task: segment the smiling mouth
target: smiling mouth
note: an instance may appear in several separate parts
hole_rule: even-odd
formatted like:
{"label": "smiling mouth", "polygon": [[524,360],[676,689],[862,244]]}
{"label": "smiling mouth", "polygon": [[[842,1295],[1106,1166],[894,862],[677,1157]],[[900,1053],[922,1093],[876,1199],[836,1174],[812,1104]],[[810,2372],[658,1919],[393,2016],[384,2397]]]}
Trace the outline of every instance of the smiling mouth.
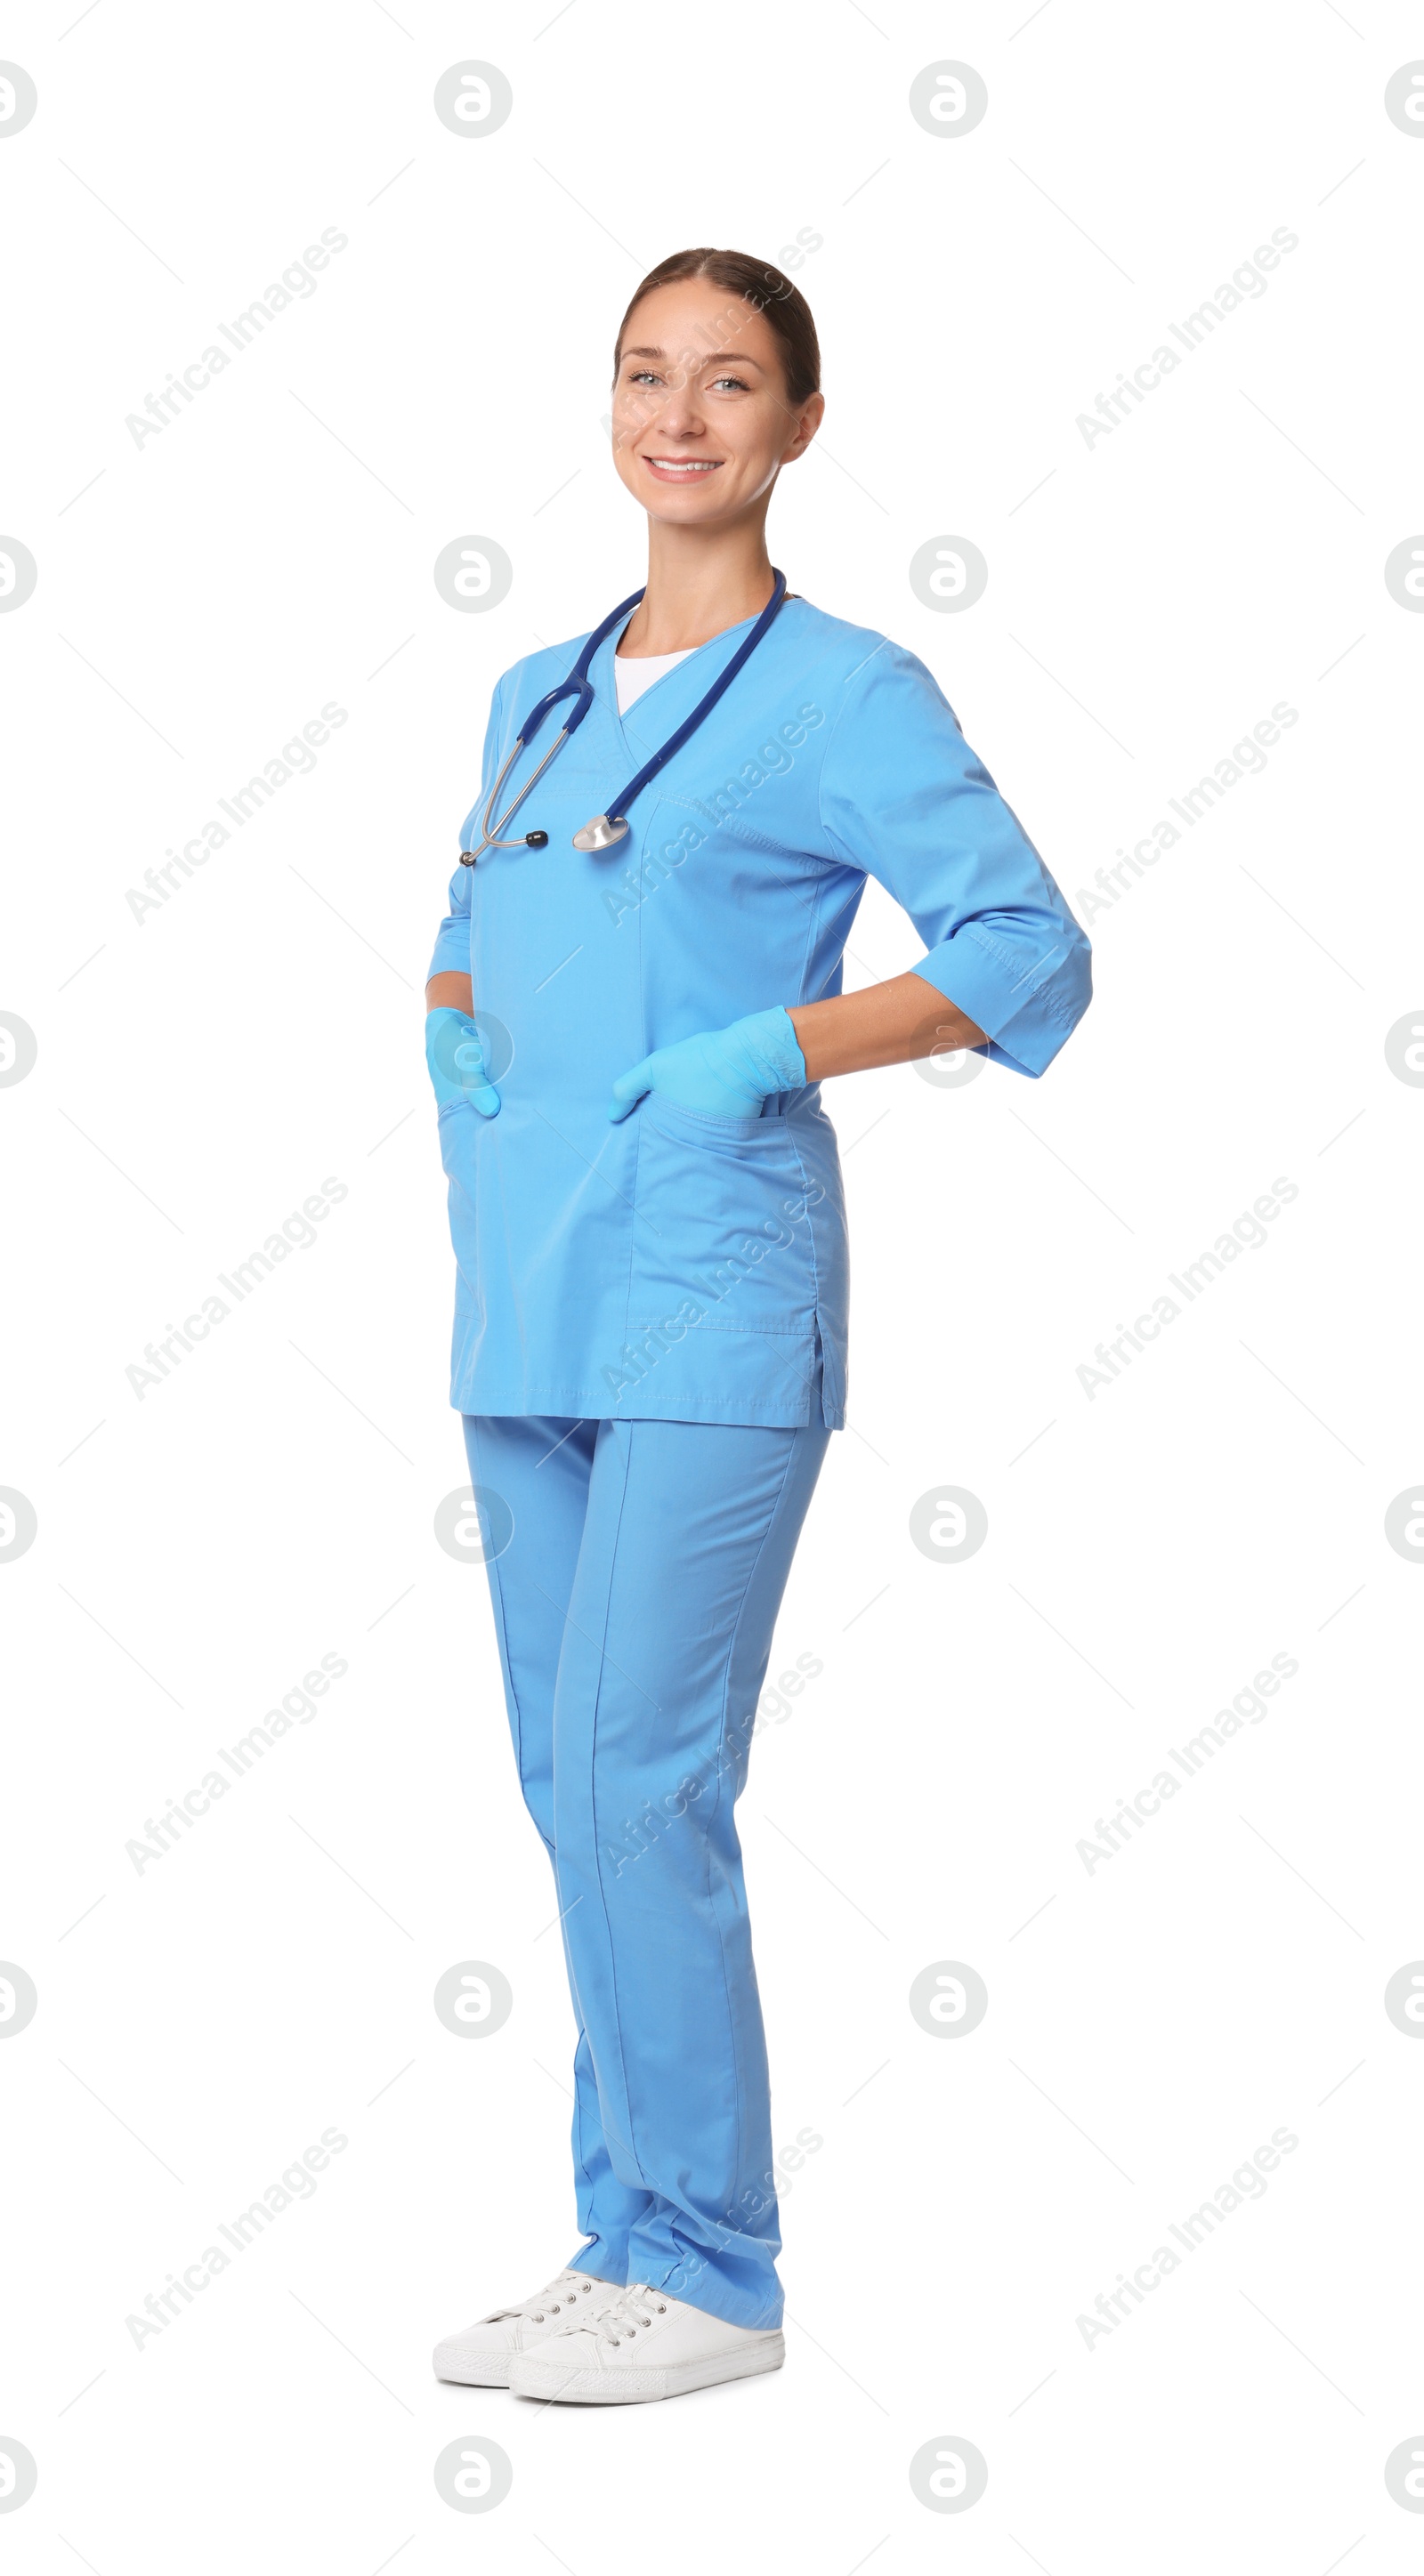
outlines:
{"label": "smiling mouth", "polygon": [[669,479],[688,480],[704,477],[720,469],[723,460],[685,459],[644,454],[643,460],[650,470]]}

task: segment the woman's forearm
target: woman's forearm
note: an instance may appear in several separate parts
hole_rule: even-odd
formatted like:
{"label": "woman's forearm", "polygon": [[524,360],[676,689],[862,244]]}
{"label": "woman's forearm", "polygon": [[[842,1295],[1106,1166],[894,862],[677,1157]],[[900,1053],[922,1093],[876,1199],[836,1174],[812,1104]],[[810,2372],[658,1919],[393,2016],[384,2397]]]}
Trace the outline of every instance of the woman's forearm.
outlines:
{"label": "woman's forearm", "polygon": [[427,1012],[442,1008],[453,1008],[470,1016],[474,1013],[471,975],[448,971],[433,976],[427,984],[425,996]]}
{"label": "woman's forearm", "polygon": [[[790,1009],[789,1014],[806,1064],[808,1080],[926,1057],[938,1049],[970,1048],[985,1043],[985,1033],[924,979],[910,972],[851,994]],[[447,1007],[473,1015],[472,981],[469,975],[442,971],[427,982],[426,1011]]]}
{"label": "woman's forearm", "polygon": [[846,995],[788,1009],[811,1082],[832,1075],[920,1059],[936,1051],[971,1048],[986,1043],[985,1033],[932,985],[912,971]]}

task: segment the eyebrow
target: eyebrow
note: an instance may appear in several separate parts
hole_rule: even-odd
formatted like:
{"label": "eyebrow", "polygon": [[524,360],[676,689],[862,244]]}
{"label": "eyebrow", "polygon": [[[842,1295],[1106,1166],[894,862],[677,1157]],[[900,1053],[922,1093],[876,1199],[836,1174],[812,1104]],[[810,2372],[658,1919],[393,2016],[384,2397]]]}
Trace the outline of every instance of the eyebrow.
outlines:
{"label": "eyebrow", "polygon": [[[697,360],[699,366],[732,362],[757,367],[761,372],[761,363],[745,353],[723,351],[712,353]],[[629,357],[663,359],[667,354],[660,346],[626,347],[621,354],[624,359]]]}

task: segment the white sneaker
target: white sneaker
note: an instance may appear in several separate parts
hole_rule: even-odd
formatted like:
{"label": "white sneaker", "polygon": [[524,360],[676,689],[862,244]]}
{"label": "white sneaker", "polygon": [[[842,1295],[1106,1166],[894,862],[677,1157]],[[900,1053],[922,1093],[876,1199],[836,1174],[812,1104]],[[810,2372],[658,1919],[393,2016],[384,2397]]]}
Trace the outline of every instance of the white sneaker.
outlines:
{"label": "white sneaker", "polygon": [[779,2369],[785,2360],[784,2338],[779,2330],[747,2330],[675,2299],[665,2291],[634,2282],[600,2311],[575,2314],[533,2350],[523,2349],[511,2361],[508,2384],[517,2396],[581,2403],[627,2403],[663,2399],[721,2382]]}
{"label": "white sneaker", "polygon": [[543,2291],[523,2304],[494,2311],[467,2329],[438,2343],[433,2354],[434,2373],[440,2380],[484,2387],[507,2387],[511,2363],[518,2354],[552,2336],[572,2320],[571,2311],[588,2303],[584,2313],[596,2310],[600,2303],[597,2293],[616,2294],[616,2286],[590,2274],[566,2268]]}

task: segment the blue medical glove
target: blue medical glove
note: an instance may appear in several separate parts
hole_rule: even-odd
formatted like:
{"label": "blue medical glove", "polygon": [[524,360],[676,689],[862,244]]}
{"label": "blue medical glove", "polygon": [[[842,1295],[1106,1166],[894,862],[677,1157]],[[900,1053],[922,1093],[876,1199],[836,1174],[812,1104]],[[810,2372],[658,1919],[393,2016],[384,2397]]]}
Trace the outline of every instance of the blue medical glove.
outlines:
{"label": "blue medical glove", "polygon": [[475,1022],[470,1016],[447,1006],[429,1011],[425,1024],[426,1059],[439,1106],[458,1100],[467,1100],[487,1119],[497,1115],[501,1105],[500,1094],[487,1077],[485,1055]]}
{"label": "blue medical glove", "polygon": [[702,1033],[655,1051],[615,1080],[609,1118],[621,1122],[643,1095],[653,1090],[684,1109],[720,1116],[756,1116],[768,1095],[804,1088],[809,1077],[788,1011],[779,1007],[742,1018],[722,1030]]}

